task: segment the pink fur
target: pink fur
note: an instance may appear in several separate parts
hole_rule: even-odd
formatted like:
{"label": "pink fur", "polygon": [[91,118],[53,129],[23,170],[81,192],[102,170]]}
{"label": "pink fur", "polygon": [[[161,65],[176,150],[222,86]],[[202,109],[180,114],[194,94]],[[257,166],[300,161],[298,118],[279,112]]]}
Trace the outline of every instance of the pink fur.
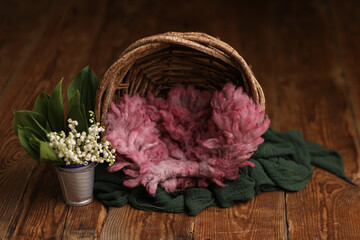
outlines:
{"label": "pink fur", "polygon": [[108,114],[107,123],[107,131],[104,138],[110,141],[117,150],[117,157],[116,162],[113,166],[109,167],[109,171],[118,171],[122,169],[126,175],[125,186],[134,187],[143,184],[149,193],[154,196],[159,185],[167,191],[173,191],[178,188],[183,188],[190,184],[196,184],[200,187],[204,187],[213,182],[223,187],[225,179],[234,180],[238,177],[238,167],[254,166],[253,162],[247,161],[263,140],[261,136],[269,127],[270,121],[259,104],[256,104],[240,89],[229,83],[220,91],[200,91],[191,86],[185,88],[179,85],[174,87],[169,91],[167,100],[154,97],[150,92],[145,100],[137,95],[132,97],[125,95],[118,104],[111,103]]}

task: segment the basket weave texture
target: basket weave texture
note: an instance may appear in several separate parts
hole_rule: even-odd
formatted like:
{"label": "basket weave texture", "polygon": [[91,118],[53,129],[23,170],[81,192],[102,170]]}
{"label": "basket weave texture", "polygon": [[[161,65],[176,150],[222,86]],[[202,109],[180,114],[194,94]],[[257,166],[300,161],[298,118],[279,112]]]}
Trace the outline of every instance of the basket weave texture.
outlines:
{"label": "basket weave texture", "polygon": [[183,33],[175,32],[168,32],[143,38],[130,45],[121,55],[117,61],[107,70],[101,82],[97,93],[95,110],[97,119],[103,126],[105,123],[108,109],[111,102],[117,102],[120,98],[126,94],[133,95],[137,93],[144,97],[149,90],[157,97],[165,97],[168,90],[175,85],[180,84],[187,85],[191,84],[200,89],[221,89],[227,82],[231,82],[237,86],[242,86],[248,95],[256,102],[260,103],[263,109],[265,109],[265,99],[263,91],[251,70],[243,58],[231,46],[220,40],[204,33],[194,32],[187,32]]}

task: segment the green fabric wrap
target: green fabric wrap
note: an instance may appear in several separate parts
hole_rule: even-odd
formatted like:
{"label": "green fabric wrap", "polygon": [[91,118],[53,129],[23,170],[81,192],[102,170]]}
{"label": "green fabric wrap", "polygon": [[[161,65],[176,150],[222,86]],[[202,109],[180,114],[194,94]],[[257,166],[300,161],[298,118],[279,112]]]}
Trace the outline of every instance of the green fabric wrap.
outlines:
{"label": "green fabric wrap", "polygon": [[344,167],[342,158],[337,151],[327,149],[315,143],[304,140],[300,132],[292,130],[283,133],[277,132],[270,128],[263,136],[265,140],[251,158],[251,160],[255,165],[255,167],[247,167],[239,169],[239,178],[233,181],[226,181],[227,186],[223,187],[213,184],[205,188],[190,188],[172,193],[168,193],[159,187],[155,196],[148,194],[144,187],[140,186],[132,189],[126,187],[122,185],[124,175],[121,171],[114,173],[107,172],[105,164],[100,164],[96,167],[94,190],[95,196],[102,201],[105,206],[111,206],[120,207],[128,203],[136,208],[149,211],[168,212],[172,212],[177,213],[186,211],[189,215],[193,216],[197,214],[202,210],[210,206],[230,207],[235,203],[239,201],[249,201],[256,193],[278,190],[295,191],[299,191],[303,189],[313,174],[312,164],[326,170],[351,183],[353,183],[344,175]]}

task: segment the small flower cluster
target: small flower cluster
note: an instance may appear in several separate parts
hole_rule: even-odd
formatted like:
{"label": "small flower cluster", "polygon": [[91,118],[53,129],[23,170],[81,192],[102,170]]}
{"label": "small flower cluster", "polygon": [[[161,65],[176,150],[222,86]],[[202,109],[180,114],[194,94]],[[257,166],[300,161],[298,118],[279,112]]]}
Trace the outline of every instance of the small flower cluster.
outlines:
{"label": "small flower cluster", "polygon": [[100,133],[105,130],[100,124],[95,122],[93,113],[90,111],[90,123],[92,124],[88,129],[88,134],[84,131],[81,133],[77,132],[76,128],[75,128],[78,124],[78,122],[69,118],[68,121],[68,126],[70,130],[67,136],[64,131],[59,132],[61,133],[53,132],[49,133],[48,136],[50,141],[50,145],[55,151],[58,155],[59,158],[63,159],[66,165],[72,165],[81,164],[86,165],[90,162],[109,162],[110,166],[114,164],[115,158],[115,149],[109,141],[105,140],[98,142],[100,138]]}

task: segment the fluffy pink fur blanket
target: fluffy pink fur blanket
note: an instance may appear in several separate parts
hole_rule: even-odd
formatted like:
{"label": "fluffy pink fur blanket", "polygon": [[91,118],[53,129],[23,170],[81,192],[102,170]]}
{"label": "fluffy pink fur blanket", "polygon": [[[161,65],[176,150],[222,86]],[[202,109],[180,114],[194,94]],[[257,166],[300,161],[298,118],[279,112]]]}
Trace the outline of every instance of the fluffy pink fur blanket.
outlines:
{"label": "fluffy pink fur blanket", "polygon": [[185,88],[179,85],[169,91],[167,100],[154,97],[150,92],[146,99],[136,95],[132,97],[125,95],[118,104],[111,103],[107,117],[107,130],[104,138],[110,141],[117,150],[116,163],[107,169],[112,172],[122,169],[126,175],[124,185],[131,188],[143,184],[151,195],[155,195],[159,185],[167,191],[171,191],[193,184],[204,187],[213,182],[224,187],[223,181],[227,179],[233,180],[237,178],[239,167],[254,166],[253,162],[247,161],[263,140],[261,136],[269,127],[270,121],[259,104],[255,104],[240,87],[236,89],[234,85],[227,83],[221,91],[200,91],[191,86]]}

